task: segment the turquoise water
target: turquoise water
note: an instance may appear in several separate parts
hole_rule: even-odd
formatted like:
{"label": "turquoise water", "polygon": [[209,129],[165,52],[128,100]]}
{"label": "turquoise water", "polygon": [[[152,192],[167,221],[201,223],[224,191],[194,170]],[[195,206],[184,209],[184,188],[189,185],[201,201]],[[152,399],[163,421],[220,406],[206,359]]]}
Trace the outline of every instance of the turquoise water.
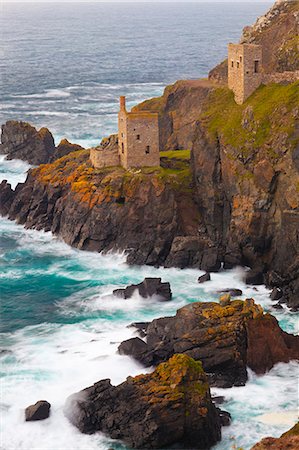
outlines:
{"label": "turquoise water", "polygon": [[[113,383],[119,383],[129,376],[147,371],[128,357],[117,355],[117,346],[123,340],[135,334],[127,325],[134,321],[151,320],[156,317],[174,314],[178,308],[192,301],[217,300],[216,290],[227,287],[235,287],[243,289],[243,298],[252,297],[276,315],[285,331],[296,332],[297,317],[294,313],[271,311],[271,303],[268,290],[263,286],[249,287],[242,282],[243,268],[212,274],[212,280],[200,286],[196,281],[201,271],[126,266],[124,254],[110,254],[105,256],[73,249],[49,233],[29,230],[2,217],[0,223],[0,258],[1,321],[0,348],[6,351],[1,353],[1,408],[2,418],[1,429],[2,449],[9,450],[103,450],[111,447],[115,449],[126,448],[101,435],[87,436],[81,434],[63,417],[63,405],[67,396],[103,378],[111,378]],[[295,418],[290,418],[287,423],[264,424],[258,416],[266,413],[281,412],[294,412],[297,407],[297,390],[298,364],[294,362],[288,364],[279,364],[267,375],[259,377],[251,373],[247,386],[225,390],[213,389],[216,394],[225,395],[226,401],[224,408],[230,411],[234,420],[231,426],[223,429],[223,439],[215,448],[219,450],[229,450],[235,444],[246,449],[265,435],[277,436],[287,429]],[[172,302],[160,303],[153,298],[145,300],[137,296],[127,301],[115,298],[111,294],[114,288],[141,281],[146,276],[161,276],[164,281],[170,281],[174,297]],[[24,408],[42,398],[47,399],[52,405],[52,415],[45,422],[24,423]],[[14,183],[23,180],[28,166],[20,161],[5,161],[0,157],[0,166],[3,174]]]}

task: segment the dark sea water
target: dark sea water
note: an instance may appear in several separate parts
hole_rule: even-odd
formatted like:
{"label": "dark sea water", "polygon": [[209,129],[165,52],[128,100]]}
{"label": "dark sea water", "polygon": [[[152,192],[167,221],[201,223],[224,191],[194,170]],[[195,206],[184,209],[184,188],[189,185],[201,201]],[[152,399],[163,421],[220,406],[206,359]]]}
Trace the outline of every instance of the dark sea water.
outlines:
{"label": "dark sea water", "polygon": [[257,17],[268,9],[269,3],[237,3],[218,4],[206,3],[200,4],[184,2],[157,4],[152,3],[138,4],[111,3],[69,4],[62,3],[34,4],[2,4],[0,19],[1,52],[0,65],[0,124],[9,119],[25,120],[39,127],[46,126],[54,133],[57,141],[64,136],[85,146],[98,143],[100,138],[116,130],[116,115],[119,94],[128,95],[129,105],[160,94],[166,85],[180,79],[205,77],[211,68],[226,57],[227,42],[238,42],[243,27],[255,21]]}
{"label": "dark sea water", "polygon": [[[133,321],[151,320],[156,317],[174,314],[177,308],[194,301],[217,300],[216,290],[227,287],[241,288],[244,294],[242,298],[251,297],[275,314],[284,330],[298,333],[297,316],[286,310],[273,312],[268,290],[264,286],[248,287],[243,282],[244,268],[212,274],[212,280],[204,285],[196,283],[201,271],[127,266],[123,254],[100,255],[73,249],[50,234],[26,229],[1,217],[0,224],[0,289],[1,299],[0,342],[1,410],[0,448],[4,450],[100,450],[125,448],[101,435],[87,436],[80,434],[63,416],[63,406],[66,396],[108,376],[114,384],[145,370],[129,358],[116,353],[118,342],[131,336],[134,331],[126,326]],[[57,142],[62,136],[86,146],[97,144],[101,137],[115,131],[118,95],[127,95],[130,105],[161,93],[165,85],[179,79],[206,76],[210,68],[225,57],[227,41],[238,41],[242,26],[252,22],[267,9],[268,4],[91,4],[2,4],[0,18],[1,57],[0,62],[0,123],[10,119],[27,120],[38,127],[47,126],[54,134]],[[248,384],[244,387],[212,391],[227,398],[223,407],[231,412],[234,423],[223,431],[223,440],[215,448],[219,450],[230,450],[234,444],[247,450],[264,435],[278,436],[296,420],[298,363],[279,364],[266,375],[259,377],[250,372]],[[146,276],[160,276],[171,283],[174,298],[172,302],[160,304],[155,299],[143,300],[137,296],[125,302],[110,295],[114,288],[141,281]],[[46,422],[24,423],[24,408],[43,397],[52,403],[52,415]],[[14,186],[25,179],[29,165],[21,161],[7,161],[0,156],[0,179],[8,179]],[[278,417],[264,415],[277,412]]]}

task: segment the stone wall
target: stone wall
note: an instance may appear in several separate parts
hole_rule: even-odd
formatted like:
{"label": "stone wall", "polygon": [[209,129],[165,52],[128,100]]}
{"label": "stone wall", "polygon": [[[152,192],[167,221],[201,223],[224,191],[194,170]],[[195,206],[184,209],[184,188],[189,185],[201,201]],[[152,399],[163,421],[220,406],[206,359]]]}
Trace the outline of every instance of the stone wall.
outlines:
{"label": "stone wall", "polygon": [[292,83],[298,80],[299,80],[299,71],[289,72],[291,71],[286,71],[284,72],[277,72],[269,74],[264,74],[263,76],[263,80],[262,80],[264,84],[277,83]]}
{"label": "stone wall", "polygon": [[129,113],[127,116],[127,135],[128,147],[127,158],[124,166],[127,168],[132,167],[155,166],[160,166],[159,141],[158,114],[148,113]]}
{"label": "stone wall", "polygon": [[91,149],[90,150],[90,159],[92,164],[95,168],[110,167],[116,166],[120,164],[119,156],[118,152],[118,148],[110,149],[97,148],[93,148]]}

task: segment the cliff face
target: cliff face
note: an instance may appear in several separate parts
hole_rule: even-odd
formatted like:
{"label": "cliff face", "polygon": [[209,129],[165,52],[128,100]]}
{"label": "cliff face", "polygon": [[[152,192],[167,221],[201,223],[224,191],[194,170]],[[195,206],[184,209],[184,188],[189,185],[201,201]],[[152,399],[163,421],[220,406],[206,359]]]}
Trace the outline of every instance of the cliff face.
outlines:
{"label": "cliff face", "polygon": [[273,85],[266,87],[262,87],[242,106],[235,105],[231,92],[225,88],[219,88],[212,93],[206,103],[206,109],[199,119],[194,140],[192,165],[196,189],[196,197],[200,214],[208,236],[219,249],[219,256],[227,268],[237,264],[247,265],[266,275],[265,280],[271,285],[279,284],[286,286],[285,297],[291,306],[298,303],[299,244],[298,239],[299,217],[299,199],[298,190],[299,182],[298,165],[299,143],[299,82],[286,86]]}
{"label": "cliff face", "polygon": [[[37,169],[31,170],[25,183],[19,184],[14,193],[6,182],[2,183],[0,191],[1,212],[30,228],[50,230],[59,235],[69,244],[83,249],[99,251],[113,249],[128,250],[128,262],[142,264],[163,264],[167,262],[171,265],[174,256],[180,266],[203,264],[207,269],[211,269],[214,263],[213,254],[208,241],[199,239],[197,233],[199,218],[197,209],[192,197],[193,191],[188,152],[177,152],[175,157],[168,158],[167,152],[162,155],[162,168],[147,168],[136,171],[126,171],[119,167],[96,170],[91,167],[88,151],[78,151],[47,165],[41,165]],[[171,251],[171,245],[175,239],[178,246]],[[188,254],[182,250],[192,245]]]}

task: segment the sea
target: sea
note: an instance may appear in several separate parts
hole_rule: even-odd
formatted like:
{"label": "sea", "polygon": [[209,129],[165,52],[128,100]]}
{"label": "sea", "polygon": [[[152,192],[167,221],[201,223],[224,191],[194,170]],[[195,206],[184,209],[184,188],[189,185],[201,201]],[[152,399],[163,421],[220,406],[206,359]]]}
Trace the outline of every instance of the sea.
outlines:
{"label": "sea", "polygon": [[[0,449],[6,450],[126,450],[126,446],[101,434],[83,435],[64,418],[63,406],[67,396],[104,378],[110,378],[115,385],[123,381],[127,376],[150,372],[129,358],[116,353],[120,341],[135,335],[130,323],[174,314],[178,308],[195,301],[217,301],[217,290],[225,288],[240,288],[244,292],[242,298],[252,297],[275,316],[285,331],[298,333],[298,316],[286,308],[279,311],[271,308],[270,291],[264,286],[246,286],[243,281],[246,267],[211,274],[211,281],[198,285],[197,278],[203,272],[193,269],[186,270],[127,266],[125,253],[96,254],[71,248],[49,232],[29,230],[5,218],[0,218],[0,292],[1,296],[0,343]],[[238,40],[243,26],[251,23],[269,8],[269,3],[72,3],[0,3],[0,124],[10,119],[27,121],[38,128],[44,126],[51,130],[57,143],[64,137],[87,148],[98,144],[102,138],[117,130],[118,95],[126,95],[129,106],[162,93],[165,86],[179,79],[206,77],[209,69],[225,58],[227,42]],[[249,380],[246,386],[212,390],[213,395],[225,395],[223,408],[232,414],[232,425],[223,429],[222,441],[215,446],[215,450],[248,449],[264,436],[278,436],[295,423],[298,404],[298,363],[278,364],[265,376],[258,376],[248,370]],[[171,284],[173,301],[161,303],[155,298],[143,299],[136,295],[130,300],[116,299],[112,294],[113,289],[142,281],[147,276],[160,277]],[[7,179],[14,187],[25,180],[30,165],[20,160],[6,161],[3,154],[0,158],[0,180]],[[40,399],[47,399],[52,405],[50,418],[44,421],[25,423],[24,408]]]}

